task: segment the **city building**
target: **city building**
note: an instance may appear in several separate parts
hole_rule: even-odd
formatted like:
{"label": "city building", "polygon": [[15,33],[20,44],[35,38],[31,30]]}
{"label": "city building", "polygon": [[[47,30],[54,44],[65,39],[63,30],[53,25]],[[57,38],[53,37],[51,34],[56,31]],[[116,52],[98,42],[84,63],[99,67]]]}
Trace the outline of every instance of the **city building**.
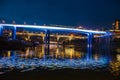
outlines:
{"label": "city building", "polygon": [[120,39],[120,20],[116,19],[114,23],[112,25],[112,30],[108,30],[114,34],[114,38],[116,38]]}
{"label": "city building", "polygon": [[111,25],[113,26],[113,30],[120,30],[120,20],[116,19],[118,20],[114,20],[116,21]]}

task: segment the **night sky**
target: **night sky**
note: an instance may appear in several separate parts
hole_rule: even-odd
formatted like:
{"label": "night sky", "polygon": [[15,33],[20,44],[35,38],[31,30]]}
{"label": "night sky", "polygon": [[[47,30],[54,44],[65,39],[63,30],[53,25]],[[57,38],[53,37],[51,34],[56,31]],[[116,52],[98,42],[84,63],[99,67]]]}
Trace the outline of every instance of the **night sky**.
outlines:
{"label": "night sky", "polygon": [[35,22],[40,25],[47,24],[47,25],[52,24],[64,25],[75,26],[81,25],[90,28],[103,28],[101,27],[108,28],[112,28],[112,24],[115,20],[116,19],[120,19],[120,0],[0,0],[0,20],[4,19],[6,22],[7,23],[12,23],[13,19],[14,21],[15,19],[16,23],[21,24],[25,21],[29,24],[33,24]]}

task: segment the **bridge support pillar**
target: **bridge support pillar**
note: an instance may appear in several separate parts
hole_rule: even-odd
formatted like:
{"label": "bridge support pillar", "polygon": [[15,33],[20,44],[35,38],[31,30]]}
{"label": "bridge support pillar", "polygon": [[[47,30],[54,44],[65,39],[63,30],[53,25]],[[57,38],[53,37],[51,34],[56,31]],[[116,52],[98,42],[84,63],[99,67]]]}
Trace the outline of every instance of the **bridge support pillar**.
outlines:
{"label": "bridge support pillar", "polygon": [[89,33],[88,36],[88,44],[87,42],[88,47],[92,47],[93,38],[93,34],[91,33]]}
{"label": "bridge support pillar", "polygon": [[68,36],[69,41],[70,43],[72,39],[71,35],[69,38]]}
{"label": "bridge support pillar", "polygon": [[0,25],[0,36],[4,35],[3,34],[3,26]]}
{"label": "bridge support pillar", "polygon": [[106,43],[109,44],[110,44],[111,39],[111,35],[112,34],[108,33],[106,35]]}
{"label": "bridge support pillar", "polygon": [[88,36],[87,49],[87,53],[86,57],[88,61],[92,58],[92,47],[93,43],[92,45],[93,41],[93,34],[91,33],[89,33]]}
{"label": "bridge support pillar", "polygon": [[59,44],[59,41],[60,37],[59,36],[55,36],[57,37],[57,44]]}
{"label": "bridge support pillar", "polygon": [[47,30],[45,32],[45,37],[44,42],[45,44],[49,44],[50,42],[50,32],[51,31]]}
{"label": "bridge support pillar", "polygon": [[43,44],[45,40],[44,41],[45,37],[45,36],[43,32],[40,33],[40,34],[42,38],[42,40]]}
{"label": "bridge support pillar", "polygon": [[16,38],[16,27],[13,27],[12,38],[14,41]]}
{"label": "bridge support pillar", "polygon": [[44,41],[45,47],[45,54],[48,54],[49,55],[50,43],[50,32],[51,31],[47,30],[45,32],[45,37]]}
{"label": "bridge support pillar", "polygon": [[27,38],[29,41],[31,36],[29,35],[28,35]]}
{"label": "bridge support pillar", "polygon": [[43,44],[45,40],[45,36],[42,36],[42,38]]}

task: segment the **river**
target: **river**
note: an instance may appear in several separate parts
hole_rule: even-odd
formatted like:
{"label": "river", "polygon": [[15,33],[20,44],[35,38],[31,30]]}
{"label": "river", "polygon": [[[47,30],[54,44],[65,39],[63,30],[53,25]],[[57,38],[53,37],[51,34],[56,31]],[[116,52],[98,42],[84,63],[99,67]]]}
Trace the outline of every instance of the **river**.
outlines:
{"label": "river", "polygon": [[[111,80],[119,80],[120,72],[120,43],[118,42],[112,42],[108,44],[104,44],[95,45],[91,47],[90,46],[78,45],[74,45],[70,44],[68,45],[64,45],[50,44],[50,46],[49,51],[47,48],[45,44],[41,44],[35,47],[28,47],[24,49],[26,50],[1,50],[0,53],[0,76],[3,75],[5,76],[8,73],[15,72],[17,69],[17,72],[22,73],[38,70],[39,73],[39,70],[52,71],[69,69],[70,70],[85,71],[87,72],[84,74],[91,74],[86,71],[87,69],[88,70],[95,72],[95,71],[100,72],[98,71],[102,72],[98,75],[102,75],[104,77],[102,74],[104,74],[104,72],[107,72],[108,75],[113,76]],[[101,76],[97,76],[99,77],[94,79],[95,80],[99,80],[98,78]],[[108,80],[107,78],[105,79],[100,78],[103,80]],[[85,76],[82,80],[86,80]],[[76,77],[79,78],[79,76]],[[2,76],[1,80],[3,78]],[[72,78],[71,80],[73,80]]]}

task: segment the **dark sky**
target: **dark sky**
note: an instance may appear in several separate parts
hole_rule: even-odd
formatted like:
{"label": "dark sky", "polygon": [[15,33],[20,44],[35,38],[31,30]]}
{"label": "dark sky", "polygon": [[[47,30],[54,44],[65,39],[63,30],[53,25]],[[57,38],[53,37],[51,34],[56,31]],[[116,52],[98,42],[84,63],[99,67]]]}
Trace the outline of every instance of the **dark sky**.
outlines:
{"label": "dark sky", "polygon": [[67,25],[71,25],[75,26],[82,25],[91,28],[95,27],[98,28],[104,27],[109,28],[111,28],[111,26],[115,19],[120,19],[120,0],[0,0],[0,19],[2,19],[6,20],[6,23],[12,23],[12,20],[14,20],[17,22],[15,23],[21,24],[25,21],[30,24],[34,23],[35,22],[38,24],[52,24]]}

